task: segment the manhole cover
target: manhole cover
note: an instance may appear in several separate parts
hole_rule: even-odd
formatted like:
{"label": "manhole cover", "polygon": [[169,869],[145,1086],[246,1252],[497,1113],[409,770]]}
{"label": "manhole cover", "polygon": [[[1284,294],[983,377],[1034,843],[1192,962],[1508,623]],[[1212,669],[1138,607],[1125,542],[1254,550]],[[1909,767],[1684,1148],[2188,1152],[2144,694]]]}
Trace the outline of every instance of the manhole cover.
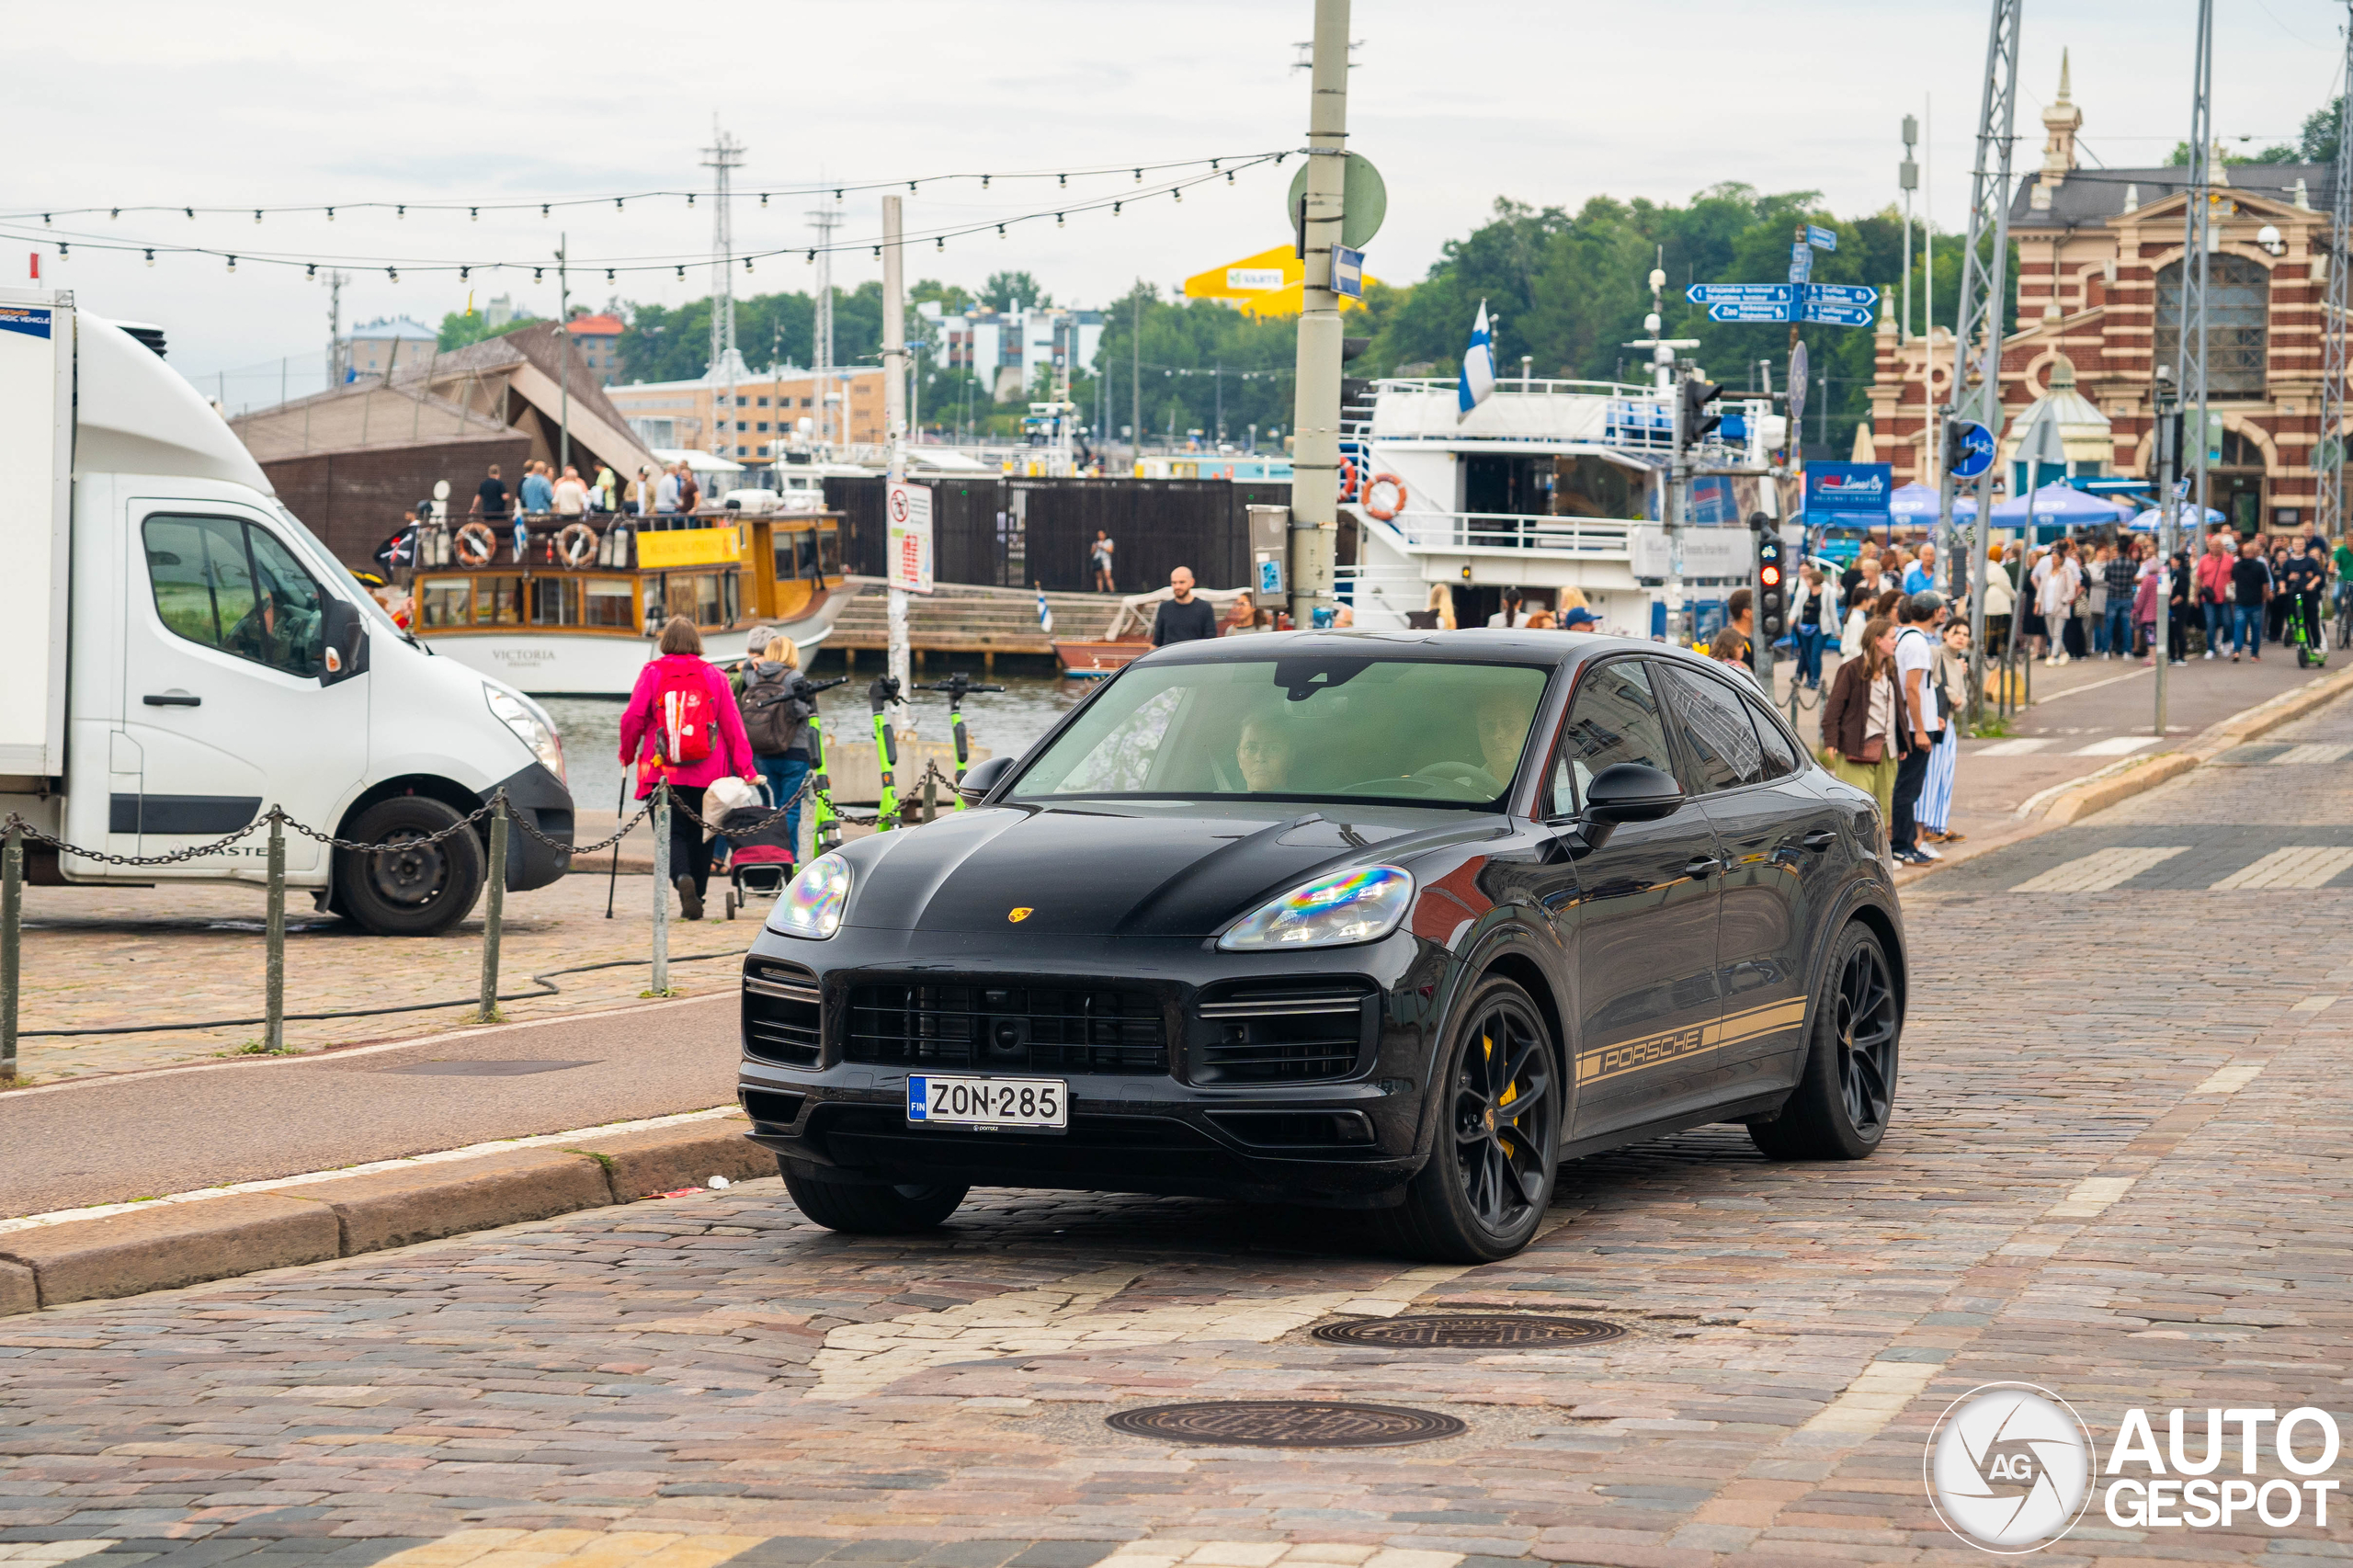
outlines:
{"label": "manhole cover", "polygon": [[1321,1325],[1312,1331],[1313,1337],[1336,1344],[1401,1348],[1513,1348],[1599,1344],[1625,1336],[1628,1331],[1620,1325],[1597,1320],[1511,1314],[1462,1314],[1459,1315],[1418,1315],[1360,1319]]}
{"label": "manhole cover", "polygon": [[512,1076],[566,1070],[594,1063],[585,1061],[505,1059],[501,1060],[436,1060],[383,1069],[386,1074],[404,1075]]}
{"label": "manhole cover", "polygon": [[1468,1429],[1462,1421],[1442,1414],[1393,1406],[1307,1401],[1232,1401],[1169,1404],[1120,1412],[1108,1417],[1110,1426],[1131,1434],[1192,1443],[1290,1448],[1365,1448],[1413,1444],[1457,1436]]}

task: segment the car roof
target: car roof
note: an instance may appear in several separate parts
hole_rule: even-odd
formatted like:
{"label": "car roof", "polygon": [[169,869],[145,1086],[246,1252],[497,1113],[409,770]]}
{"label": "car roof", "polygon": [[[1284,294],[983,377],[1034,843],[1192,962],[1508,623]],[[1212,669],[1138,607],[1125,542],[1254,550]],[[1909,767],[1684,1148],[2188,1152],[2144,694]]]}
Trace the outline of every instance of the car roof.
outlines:
{"label": "car roof", "polygon": [[1446,662],[1520,664],[1539,667],[1565,667],[1605,653],[1639,652],[1664,656],[1693,656],[1665,643],[1626,637],[1544,630],[1478,628],[1451,631],[1337,631],[1271,632],[1199,640],[1173,644],[1142,656],[1154,664],[1238,662],[1277,657],[1393,658]]}

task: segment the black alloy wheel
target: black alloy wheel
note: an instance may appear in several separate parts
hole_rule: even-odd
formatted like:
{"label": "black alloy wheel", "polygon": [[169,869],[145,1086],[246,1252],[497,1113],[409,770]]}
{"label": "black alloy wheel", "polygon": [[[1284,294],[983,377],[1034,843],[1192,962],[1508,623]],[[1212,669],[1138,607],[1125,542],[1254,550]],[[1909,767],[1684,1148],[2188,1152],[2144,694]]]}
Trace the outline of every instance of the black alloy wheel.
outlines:
{"label": "black alloy wheel", "polygon": [[1802,1078],[1778,1117],[1749,1123],[1752,1140],[1767,1155],[1779,1159],[1855,1159],[1868,1156],[1882,1141],[1892,1118],[1903,1019],[1886,956],[1876,935],[1858,921],[1840,933],[1822,994],[1816,998],[1812,1042]]}
{"label": "black alloy wheel", "polygon": [[1557,1170],[1562,1098],[1551,1034],[1524,989],[1499,977],[1483,983],[1469,999],[1444,1060],[1447,1071],[1436,1080],[1441,1119],[1431,1158],[1409,1186],[1404,1205],[1387,1212],[1392,1240],[1413,1255],[1448,1263],[1485,1263],[1513,1255],[1529,1243],[1549,1206]]}

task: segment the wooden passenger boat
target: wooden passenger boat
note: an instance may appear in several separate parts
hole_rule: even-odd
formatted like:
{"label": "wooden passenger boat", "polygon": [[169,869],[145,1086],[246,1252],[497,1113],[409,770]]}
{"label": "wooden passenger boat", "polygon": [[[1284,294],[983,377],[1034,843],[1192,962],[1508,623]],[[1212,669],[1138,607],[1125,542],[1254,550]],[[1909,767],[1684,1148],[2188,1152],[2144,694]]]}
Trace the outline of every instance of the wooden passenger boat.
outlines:
{"label": "wooden passenger boat", "polygon": [[[1065,679],[1095,679],[1108,676],[1151,650],[1150,633],[1159,605],[1173,598],[1172,589],[1163,587],[1151,593],[1122,597],[1103,633],[1096,639],[1055,639],[1052,646]],[[1245,589],[1211,590],[1196,588],[1194,596],[1209,602],[1222,618]]]}
{"label": "wooden passenger boat", "polygon": [[724,511],[685,517],[591,517],[540,532],[539,518],[518,561],[510,526],[428,533],[413,583],[415,634],[438,652],[534,695],[627,697],[654,650],[654,640],[671,615],[685,615],[702,631],[707,658],[725,665],[743,657],[748,633],[765,626],[793,639],[805,656],[822,642],[853,594],[843,589],[839,514]]}

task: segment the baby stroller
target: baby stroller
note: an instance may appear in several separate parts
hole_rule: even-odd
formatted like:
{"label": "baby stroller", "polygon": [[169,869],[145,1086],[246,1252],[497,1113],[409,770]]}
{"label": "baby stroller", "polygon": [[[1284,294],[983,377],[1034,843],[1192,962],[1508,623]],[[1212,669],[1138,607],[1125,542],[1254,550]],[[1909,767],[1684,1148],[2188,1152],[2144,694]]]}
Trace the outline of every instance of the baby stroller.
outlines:
{"label": "baby stroller", "polygon": [[[732,920],[754,895],[771,900],[779,895],[792,876],[797,850],[788,831],[788,818],[780,817],[744,837],[731,838],[728,869],[730,886],[723,901],[727,918]],[[767,787],[762,782],[755,803],[729,810],[720,818],[720,829],[732,834],[753,828],[776,813]]]}

